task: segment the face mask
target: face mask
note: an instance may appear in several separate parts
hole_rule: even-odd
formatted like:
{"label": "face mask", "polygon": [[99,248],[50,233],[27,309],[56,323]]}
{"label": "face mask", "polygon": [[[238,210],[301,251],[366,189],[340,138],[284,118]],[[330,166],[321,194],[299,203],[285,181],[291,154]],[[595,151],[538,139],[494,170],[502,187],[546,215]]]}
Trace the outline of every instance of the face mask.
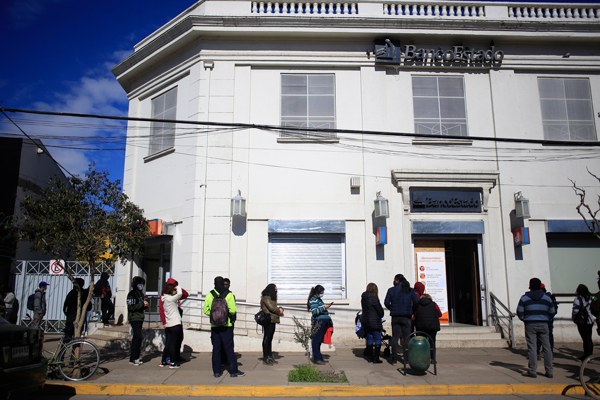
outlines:
{"label": "face mask", "polygon": [[144,286],[143,284],[138,284],[137,287],[139,290],[142,290]]}
{"label": "face mask", "polygon": [[172,295],[176,295],[177,293],[177,292],[175,289],[172,294]]}
{"label": "face mask", "polygon": [[395,281],[394,281],[393,284],[395,286],[396,286],[400,283]]}
{"label": "face mask", "polygon": [[322,298],[324,295],[324,293],[320,293],[322,294],[319,294],[319,298]]}

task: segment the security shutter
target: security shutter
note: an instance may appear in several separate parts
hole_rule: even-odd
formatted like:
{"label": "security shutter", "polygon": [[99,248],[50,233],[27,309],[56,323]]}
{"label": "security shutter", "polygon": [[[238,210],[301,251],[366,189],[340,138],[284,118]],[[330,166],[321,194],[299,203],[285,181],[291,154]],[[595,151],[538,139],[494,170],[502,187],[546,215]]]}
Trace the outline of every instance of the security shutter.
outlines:
{"label": "security shutter", "polygon": [[269,242],[269,282],[276,284],[278,288],[278,298],[288,300],[297,300],[306,301],[311,288],[318,284],[325,287],[325,299],[345,299],[345,244],[343,235],[303,234],[271,234]]}

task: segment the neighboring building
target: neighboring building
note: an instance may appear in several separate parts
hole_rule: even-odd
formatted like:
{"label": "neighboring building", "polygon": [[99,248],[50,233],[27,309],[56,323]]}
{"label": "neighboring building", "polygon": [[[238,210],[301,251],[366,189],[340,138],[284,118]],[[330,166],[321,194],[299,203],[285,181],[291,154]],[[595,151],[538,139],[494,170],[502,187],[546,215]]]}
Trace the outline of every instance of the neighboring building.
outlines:
{"label": "neighboring building", "polygon": [[[593,205],[600,186],[585,170],[600,173],[598,115],[600,108],[600,8],[599,4],[424,1],[351,1],[340,3],[271,2],[206,0],[198,2],[137,45],[133,54],[112,70],[130,99],[129,117],[223,123],[215,125],[129,122],[123,191],[144,209],[147,217],[163,220],[165,232],[149,241],[143,263],[119,270],[117,302],[122,308],[132,275],[144,274],[149,291],[157,292],[169,275],[184,283],[189,292],[207,294],[216,275],[230,276],[237,299],[258,303],[261,289],[271,281],[278,285],[281,304],[305,304],[310,286],[324,284],[327,298],[340,307],[360,309],[360,296],[369,282],[377,283],[382,298],[398,272],[413,282],[423,280],[434,297],[446,298],[449,322],[477,325],[489,324],[491,293],[514,311],[532,276],[538,276],[549,289],[570,301],[578,283],[585,283],[595,292],[597,272],[600,268],[600,242],[590,234],[574,207],[579,204],[568,178],[584,186]],[[557,341],[577,337],[574,325],[568,321],[570,305],[562,305],[556,330]],[[531,219],[515,217],[515,197],[518,192],[529,200]],[[240,191],[246,202],[247,216],[231,217],[231,201]],[[375,216],[375,201],[378,193],[389,202],[389,218]],[[513,230],[528,228],[531,245],[514,246]],[[387,244],[376,244],[386,233]]]}
{"label": "neighboring building", "polygon": [[[3,192],[0,198],[0,221],[6,223],[5,219],[15,215],[20,215],[20,203],[27,194],[39,193],[49,186],[49,180],[55,176],[65,181],[67,180],[62,170],[51,157],[41,141],[17,138],[0,137],[0,186]],[[0,231],[0,284],[11,286],[15,285],[10,278],[10,270],[13,260],[31,260],[42,261],[49,260],[54,257],[37,252],[31,252],[29,242],[17,243],[13,231],[4,229],[5,224]]]}

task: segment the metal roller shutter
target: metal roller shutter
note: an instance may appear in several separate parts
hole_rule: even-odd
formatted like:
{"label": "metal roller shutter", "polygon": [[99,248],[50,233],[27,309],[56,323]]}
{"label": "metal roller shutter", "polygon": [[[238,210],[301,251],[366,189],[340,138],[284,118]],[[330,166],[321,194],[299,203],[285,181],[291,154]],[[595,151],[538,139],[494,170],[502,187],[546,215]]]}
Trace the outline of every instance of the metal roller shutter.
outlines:
{"label": "metal roller shutter", "polygon": [[324,299],[345,299],[345,244],[344,235],[303,234],[271,234],[269,242],[269,282],[276,284],[278,288],[278,297],[283,300],[297,300],[306,301],[311,288],[318,284],[325,287]]}

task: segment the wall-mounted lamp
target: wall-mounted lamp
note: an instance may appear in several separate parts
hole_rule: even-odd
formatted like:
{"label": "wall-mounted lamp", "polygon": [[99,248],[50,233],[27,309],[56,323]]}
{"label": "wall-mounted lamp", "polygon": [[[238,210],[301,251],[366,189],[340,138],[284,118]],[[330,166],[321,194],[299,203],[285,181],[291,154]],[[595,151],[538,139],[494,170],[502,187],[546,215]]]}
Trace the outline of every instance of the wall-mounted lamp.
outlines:
{"label": "wall-mounted lamp", "polygon": [[379,217],[389,218],[389,215],[388,200],[381,196],[381,192],[377,192],[377,196],[374,202],[375,202],[375,218],[381,218]]}
{"label": "wall-mounted lamp", "polygon": [[516,217],[525,219],[530,218],[529,201],[528,199],[524,198],[521,192],[514,193],[515,207]]}
{"label": "wall-mounted lamp", "polygon": [[214,67],[214,61],[205,60],[204,62],[203,60],[203,65],[205,69],[211,69],[211,71]]}
{"label": "wall-mounted lamp", "polygon": [[240,216],[245,217],[246,215],[246,199],[245,199],[241,196],[241,192],[242,191],[238,190],[238,194],[231,200],[231,213],[232,217],[235,216]]}

